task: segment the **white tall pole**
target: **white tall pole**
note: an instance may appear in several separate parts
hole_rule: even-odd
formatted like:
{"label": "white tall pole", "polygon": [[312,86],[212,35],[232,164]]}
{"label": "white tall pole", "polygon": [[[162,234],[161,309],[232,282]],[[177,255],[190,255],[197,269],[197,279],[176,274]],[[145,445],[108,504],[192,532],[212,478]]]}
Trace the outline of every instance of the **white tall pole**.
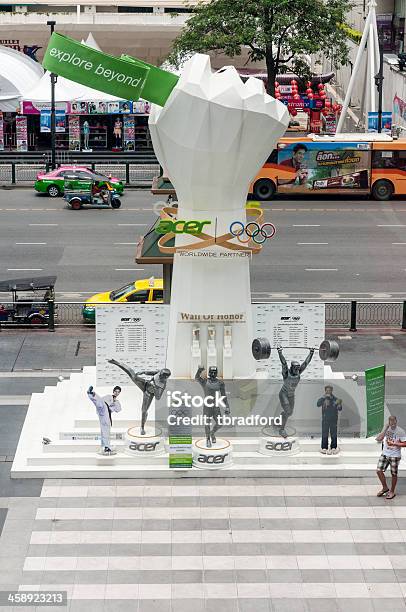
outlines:
{"label": "white tall pole", "polygon": [[341,133],[349,105],[355,83],[359,77],[359,72],[364,53],[365,46],[369,35],[369,26],[372,18],[371,11],[368,14],[356,58],[347,91],[338,123],[336,133]]}

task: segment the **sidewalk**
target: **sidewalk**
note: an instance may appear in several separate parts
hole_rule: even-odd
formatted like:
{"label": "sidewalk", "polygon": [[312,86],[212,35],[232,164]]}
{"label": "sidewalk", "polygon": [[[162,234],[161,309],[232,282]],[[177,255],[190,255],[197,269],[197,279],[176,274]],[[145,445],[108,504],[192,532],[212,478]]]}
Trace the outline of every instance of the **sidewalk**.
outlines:
{"label": "sidewalk", "polygon": [[3,330],[0,334],[0,372],[14,372],[28,370],[70,370],[68,371],[79,370],[86,365],[95,365],[95,328],[75,328],[62,328],[53,333],[43,329],[35,330]]}

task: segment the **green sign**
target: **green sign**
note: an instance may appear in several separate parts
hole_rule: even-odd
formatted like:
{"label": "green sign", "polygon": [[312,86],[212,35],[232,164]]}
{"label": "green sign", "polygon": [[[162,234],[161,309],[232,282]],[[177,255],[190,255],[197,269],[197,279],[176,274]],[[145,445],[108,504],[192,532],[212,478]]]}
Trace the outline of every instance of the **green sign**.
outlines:
{"label": "green sign", "polygon": [[367,413],[367,437],[376,435],[383,429],[384,417],[385,395],[385,365],[381,365],[367,370],[365,371],[366,387]]}
{"label": "green sign", "polygon": [[73,39],[54,32],[51,38],[44,56],[43,65],[49,71],[73,81],[112,95],[125,100],[138,100],[141,96],[148,101],[164,106],[167,99],[178,80],[177,76],[134,58],[126,56],[118,58],[89,47]]}
{"label": "green sign", "polygon": [[193,235],[202,233],[204,225],[211,224],[211,221],[190,221],[178,220],[162,219],[157,226],[155,231],[160,234],[174,233],[177,234],[193,234]]}

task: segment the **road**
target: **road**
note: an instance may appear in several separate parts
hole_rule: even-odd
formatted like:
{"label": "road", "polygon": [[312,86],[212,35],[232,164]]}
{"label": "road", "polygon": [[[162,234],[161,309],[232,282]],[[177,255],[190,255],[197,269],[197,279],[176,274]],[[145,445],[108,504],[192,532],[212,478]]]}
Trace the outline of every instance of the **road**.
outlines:
{"label": "road", "polygon": [[[252,290],[254,299],[319,299],[323,300],[354,299],[378,301],[406,299],[406,202],[399,200],[385,203],[363,200],[330,199],[291,200],[283,199],[263,204],[266,220],[271,220],[277,227],[277,235],[265,244],[262,253],[252,259]],[[37,196],[30,189],[0,190],[0,278],[47,274],[57,274],[57,298],[75,301],[99,291],[121,286],[134,279],[161,275],[161,266],[138,266],[134,260],[136,242],[154,221],[154,205],[159,199],[146,191],[127,190],[121,210],[84,210],[76,212],[66,209],[63,200]]]}

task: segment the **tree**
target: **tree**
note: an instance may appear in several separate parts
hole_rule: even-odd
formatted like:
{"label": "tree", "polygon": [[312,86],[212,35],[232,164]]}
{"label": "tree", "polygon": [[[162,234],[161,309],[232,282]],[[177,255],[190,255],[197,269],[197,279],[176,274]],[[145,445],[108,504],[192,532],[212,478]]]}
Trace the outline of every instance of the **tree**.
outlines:
{"label": "tree", "polygon": [[296,65],[303,61],[303,55],[321,52],[336,65],[344,65],[348,56],[347,35],[344,27],[346,14],[352,6],[349,0],[212,0],[190,8],[192,13],[180,35],[175,39],[169,61],[177,65],[192,52],[202,52],[215,51],[231,57],[240,55],[243,47],[249,48],[249,56],[252,61],[265,60],[268,78],[267,92],[273,95],[276,75],[287,70],[287,63],[294,70]]}

